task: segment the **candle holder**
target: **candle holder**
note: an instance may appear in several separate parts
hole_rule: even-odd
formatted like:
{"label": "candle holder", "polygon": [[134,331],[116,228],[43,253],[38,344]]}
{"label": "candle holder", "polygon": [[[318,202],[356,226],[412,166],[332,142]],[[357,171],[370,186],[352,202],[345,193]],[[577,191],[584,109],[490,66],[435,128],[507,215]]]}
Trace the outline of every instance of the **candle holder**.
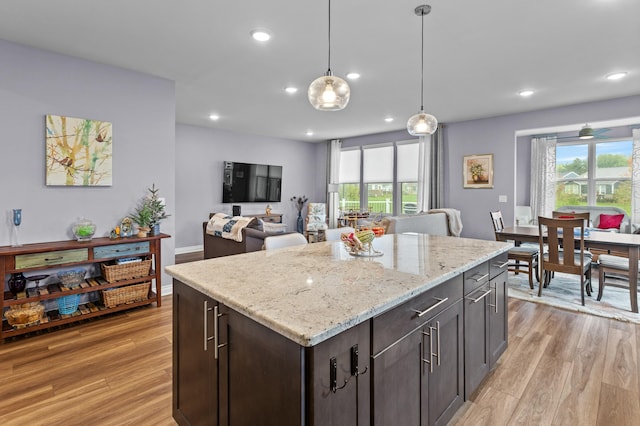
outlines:
{"label": "candle holder", "polygon": [[13,209],[13,237],[14,235],[12,246],[14,247],[18,247],[22,245],[20,242],[19,235],[19,228],[21,224],[22,220],[22,209]]}

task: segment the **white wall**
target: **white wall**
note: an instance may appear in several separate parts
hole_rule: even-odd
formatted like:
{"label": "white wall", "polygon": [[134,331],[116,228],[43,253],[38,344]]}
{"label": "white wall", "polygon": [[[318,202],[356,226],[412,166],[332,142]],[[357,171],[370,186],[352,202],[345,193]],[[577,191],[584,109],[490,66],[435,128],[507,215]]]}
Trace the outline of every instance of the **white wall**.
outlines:
{"label": "white wall", "polygon": [[325,202],[326,182],[325,175],[326,143],[311,143],[244,134],[209,128],[178,124],[176,130],[176,245],[179,253],[202,249],[202,222],[207,220],[210,212],[220,212],[231,213],[232,204],[222,203],[223,161],[230,161],[279,165],[283,166],[282,199],[281,203],[233,203],[241,205],[243,215],[254,213],[264,213],[267,204],[271,204],[274,212],[285,214],[283,220],[291,231],[295,230],[295,218],[298,213],[290,199],[293,196],[306,195],[311,201]]}
{"label": "white wall", "polygon": [[[166,200],[168,213],[175,213],[174,190],[175,162],[175,87],[172,81],[97,63],[44,51],[0,40],[0,153],[0,245],[10,245],[11,209],[23,208],[23,223],[20,230],[22,243],[30,243],[72,239],[71,226],[80,215],[89,218],[97,224],[97,236],[106,236],[133,208],[154,182]],[[52,114],[109,121],[113,124],[113,183],[111,187],[45,187],[45,114]],[[163,266],[174,264],[175,238],[163,239]],[[162,223],[163,232],[174,234],[174,215]],[[164,285],[170,285],[169,277],[164,274]]]}

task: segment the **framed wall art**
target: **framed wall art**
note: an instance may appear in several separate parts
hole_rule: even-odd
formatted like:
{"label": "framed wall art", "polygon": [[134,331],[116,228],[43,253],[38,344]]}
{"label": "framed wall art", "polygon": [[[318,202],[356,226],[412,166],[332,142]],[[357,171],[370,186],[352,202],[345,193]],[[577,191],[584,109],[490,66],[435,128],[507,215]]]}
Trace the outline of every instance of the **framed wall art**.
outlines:
{"label": "framed wall art", "polygon": [[493,188],[493,154],[483,154],[481,155],[474,155],[464,156],[463,165],[463,188]]}
{"label": "framed wall art", "polygon": [[46,186],[112,186],[112,126],[111,122],[54,115],[46,115]]}

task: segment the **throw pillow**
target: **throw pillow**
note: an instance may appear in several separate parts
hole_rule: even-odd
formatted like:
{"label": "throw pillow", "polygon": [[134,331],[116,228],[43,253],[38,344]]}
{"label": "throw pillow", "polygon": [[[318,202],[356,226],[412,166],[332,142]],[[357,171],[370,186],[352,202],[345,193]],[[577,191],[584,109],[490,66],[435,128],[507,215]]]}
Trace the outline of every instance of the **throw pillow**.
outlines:
{"label": "throw pillow", "polygon": [[601,214],[599,220],[599,229],[608,229],[619,228],[622,221],[624,217],[624,214],[609,215],[607,214]]}

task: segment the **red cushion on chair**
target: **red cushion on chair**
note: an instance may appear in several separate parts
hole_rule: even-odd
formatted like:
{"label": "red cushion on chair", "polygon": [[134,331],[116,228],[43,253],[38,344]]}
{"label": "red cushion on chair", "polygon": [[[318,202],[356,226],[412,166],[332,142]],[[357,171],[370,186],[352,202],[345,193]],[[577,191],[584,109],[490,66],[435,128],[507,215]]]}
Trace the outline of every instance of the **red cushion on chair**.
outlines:
{"label": "red cushion on chair", "polygon": [[574,219],[575,217],[576,216],[568,215],[562,215],[557,217],[560,219]]}
{"label": "red cushion on chair", "polygon": [[622,221],[624,217],[624,214],[609,215],[607,214],[601,214],[600,216],[598,228],[602,229],[606,229],[619,228]]}

